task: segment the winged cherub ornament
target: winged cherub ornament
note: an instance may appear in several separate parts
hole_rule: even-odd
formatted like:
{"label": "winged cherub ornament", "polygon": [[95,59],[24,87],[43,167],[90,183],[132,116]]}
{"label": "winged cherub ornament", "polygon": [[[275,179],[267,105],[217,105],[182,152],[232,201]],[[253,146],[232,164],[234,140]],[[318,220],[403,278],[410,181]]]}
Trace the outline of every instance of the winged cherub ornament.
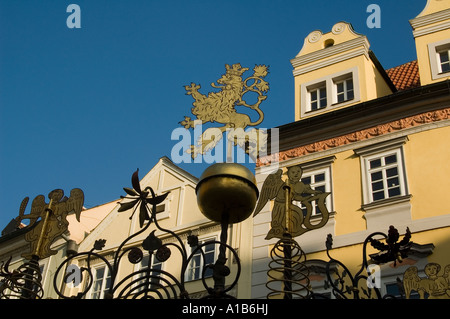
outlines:
{"label": "winged cherub ornament", "polygon": [[[265,239],[282,238],[287,234],[293,237],[298,236],[310,230],[316,229],[325,225],[328,220],[329,213],[325,204],[325,199],[330,193],[312,189],[309,185],[305,184],[300,180],[303,172],[301,166],[292,166],[287,169],[287,177],[286,182],[282,180],[283,171],[280,169],[267,177],[263,184],[258,202],[254,212],[254,217],[261,211],[268,201],[274,200],[272,212],[271,228]],[[313,212],[313,205],[315,202],[320,210],[322,218],[319,223],[312,224],[310,220]],[[301,202],[302,206],[306,208],[306,213],[298,206],[293,201]]]}
{"label": "winged cherub ornament", "polygon": [[441,265],[436,263],[429,263],[425,266],[424,270],[426,278],[419,277],[418,273],[418,269],[415,265],[410,267],[404,272],[403,282],[406,298],[409,299],[412,291],[417,291],[421,299],[425,299],[427,295],[429,299],[450,299],[450,264],[446,265],[442,275],[438,275],[441,270]]}
{"label": "winged cherub ornament", "polygon": [[36,196],[32,202],[30,214],[25,214],[25,209],[29,200],[28,196],[23,200],[20,207],[19,215],[16,219],[18,224],[24,219],[29,219],[30,223],[27,227],[30,229],[25,236],[26,241],[30,242],[30,251],[21,255],[25,258],[30,259],[33,255],[41,259],[56,254],[56,251],[49,248],[58,237],[67,231],[69,223],[66,218],[69,213],[74,212],[79,223],[80,215],[83,208],[84,198],[84,192],[80,189],[76,188],[71,190],[70,197],[64,196],[64,191],[60,189],[55,189],[48,194],[49,202],[47,204],[43,195]]}

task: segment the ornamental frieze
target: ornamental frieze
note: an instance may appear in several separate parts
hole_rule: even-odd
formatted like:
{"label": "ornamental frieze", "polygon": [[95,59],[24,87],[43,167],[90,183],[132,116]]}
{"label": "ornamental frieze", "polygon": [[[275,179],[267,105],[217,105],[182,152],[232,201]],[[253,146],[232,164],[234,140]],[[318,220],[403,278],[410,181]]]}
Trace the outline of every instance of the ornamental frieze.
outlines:
{"label": "ornamental frieze", "polygon": [[[427,112],[393,121],[355,132],[340,136],[331,138],[301,146],[289,150],[278,152],[278,161],[282,161],[307,155],[313,153],[330,149],[352,143],[365,140],[389,133],[398,131],[413,127],[440,121],[446,120],[450,118],[450,108],[443,109]],[[264,157],[258,158],[257,163],[257,167],[268,165],[276,159],[275,153]]]}

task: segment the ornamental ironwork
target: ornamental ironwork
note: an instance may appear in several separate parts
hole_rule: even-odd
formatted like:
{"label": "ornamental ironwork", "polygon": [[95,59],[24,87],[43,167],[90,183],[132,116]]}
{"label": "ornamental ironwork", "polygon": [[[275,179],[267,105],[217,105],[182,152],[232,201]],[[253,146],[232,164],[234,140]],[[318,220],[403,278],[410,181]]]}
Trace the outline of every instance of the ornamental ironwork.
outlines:
{"label": "ornamental ironwork", "polygon": [[29,219],[31,223],[27,226],[31,229],[25,234],[25,240],[30,243],[30,251],[22,256],[30,260],[32,256],[36,256],[39,260],[58,253],[50,248],[54,241],[67,231],[69,223],[67,220],[67,214],[74,212],[78,221],[80,221],[80,215],[83,208],[84,198],[84,194],[81,189],[77,188],[71,190],[70,197],[65,197],[63,189],[56,189],[48,193],[49,203],[46,203],[44,195],[39,195],[32,201],[30,213],[25,215],[25,209],[29,200],[28,196],[23,200],[20,206],[19,216],[16,219],[18,224],[25,219]]}
{"label": "ornamental ironwork", "polygon": [[[273,201],[271,227],[265,239],[279,238],[277,242],[271,250],[270,255],[271,259],[267,274],[269,279],[266,285],[270,291],[267,296],[269,298],[282,295],[284,299],[299,298],[310,298],[312,294],[309,279],[309,270],[305,263],[306,259],[304,251],[294,238],[312,230],[321,228],[326,224],[329,218],[329,212],[325,204],[325,199],[331,193],[316,190],[301,181],[303,171],[300,166],[292,166],[287,169],[287,177],[284,182],[282,178],[283,172],[281,168],[268,176],[263,184],[258,202],[254,212],[255,217],[269,201]],[[321,213],[319,222],[310,223],[315,205]],[[297,203],[301,204],[304,208],[303,210]]]}
{"label": "ornamental ironwork", "polygon": [[[269,201],[273,201],[269,231],[265,239],[279,240],[271,247],[267,275],[268,298],[327,298],[311,290],[310,270],[307,266],[306,255],[295,238],[326,225],[330,215],[325,202],[330,193],[316,190],[301,181],[303,171],[301,166],[288,167],[285,179],[282,168],[268,175],[259,193],[254,175],[244,166],[233,163],[220,163],[209,166],[203,173],[196,187],[197,203],[202,214],[221,227],[220,239],[202,242],[192,233],[187,236],[187,247],[178,234],[160,225],[157,206],[165,200],[169,193],[156,194],[151,187],[141,188],[137,169],[131,176],[131,187],[125,187],[118,213],[129,214],[131,220],[136,214],[140,229],[122,241],[110,255],[112,259],[105,257],[106,240],[98,239],[89,251],[71,254],[59,265],[53,279],[53,287],[60,298],[86,298],[96,279],[94,266],[101,262],[111,277],[104,299],[146,298],[174,298],[187,299],[192,297],[186,288],[185,274],[194,257],[199,255],[203,260],[200,278],[206,293],[205,298],[234,298],[231,292],[237,285],[241,271],[241,264],[237,251],[227,244],[229,225],[241,222],[252,215],[257,216]],[[227,132],[230,151],[232,144],[242,147],[253,160],[265,152],[267,133],[263,130],[254,128],[265,119],[260,104],[266,99],[269,85],[265,78],[269,72],[266,65],[255,65],[252,76],[243,77],[249,69],[237,64],[225,65],[226,73],[210,86],[219,90],[205,95],[199,92],[201,86],[194,83],[185,87],[186,93],[194,98],[192,113],[196,118],[186,117],[179,123],[186,129],[195,129],[197,125],[212,123],[187,150],[193,158],[212,150]],[[29,198],[22,200],[17,223],[29,218],[25,239],[31,248],[21,256],[28,260],[17,269],[11,271],[11,257],[0,265],[0,298],[41,299],[44,294],[39,260],[56,254],[51,245],[68,230],[67,215],[73,211],[79,222],[84,200],[84,193],[77,188],[71,191],[70,197],[65,197],[63,190],[57,189],[49,193],[49,204],[41,194],[33,200],[30,213],[24,214]],[[391,225],[387,234],[380,232],[371,233],[362,244],[363,258],[360,269],[354,274],[341,262],[331,256],[333,237],[328,235],[325,246],[329,261],[325,262],[326,284],[332,291],[332,297],[341,299],[394,298],[391,294],[382,296],[377,286],[372,282],[373,274],[370,265],[394,262],[394,266],[408,256],[411,245],[411,233],[408,228],[401,241],[397,229]],[[399,285],[408,299],[414,290],[423,298],[450,298],[450,265],[445,266],[440,276],[441,265],[430,262],[425,268],[426,279],[419,277],[417,267],[409,267]],[[180,258],[178,273],[173,274],[154,266],[151,259],[163,262],[173,259],[176,253]],[[219,255],[213,263],[207,263],[204,248],[211,245],[218,246]],[[142,264],[140,269],[119,277],[120,264],[127,261],[133,265]],[[257,120],[252,120],[248,114],[238,112],[238,106],[257,114]],[[232,274],[227,262],[227,256],[233,258],[237,270]],[[82,282],[83,286],[73,295],[67,287]],[[373,263],[368,262],[367,248],[369,244],[379,252],[369,255]],[[207,278],[212,273],[213,287]],[[170,237],[171,241],[162,241],[163,236]]]}
{"label": "ornamental ironwork", "polygon": [[[92,287],[95,277],[93,269],[93,260],[101,261],[107,268],[111,277],[108,290],[104,297],[108,299],[115,298],[119,299],[136,298],[153,299],[158,298],[189,299],[189,294],[186,288],[185,273],[193,257],[199,254],[205,260],[204,247],[210,245],[219,245],[218,257],[214,264],[205,263],[201,272],[201,280],[207,293],[204,298],[234,298],[229,292],[236,286],[241,272],[241,266],[238,254],[227,242],[229,224],[238,222],[246,218],[252,213],[258,192],[250,173],[246,168],[240,165],[231,163],[214,164],[202,174],[196,190],[201,211],[211,218],[220,221],[221,229],[220,240],[211,240],[200,244],[197,236],[189,234],[187,242],[190,247],[190,253],[178,234],[161,226],[158,220],[157,211],[157,205],[163,202],[169,193],[157,195],[151,187],[141,188],[137,171],[133,173],[131,178],[132,188],[123,188],[127,195],[122,197],[118,213],[126,213],[132,211],[130,219],[137,213],[141,229],[124,240],[115,251],[111,263],[101,253],[106,241],[102,239],[97,240],[90,251],[75,254],[66,259],[57,269],[54,279],[54,288],[60,298],[85,298]],[[136,264],[142,262],[145,250],[151,256],[161,262],[166,261],[173,256],[172,249],[182,257],[178,275],[153,267],[150,258],[145,266],[139,270],[130,273],[119,279],[119,267],[125,256],[129,263]],[[81,258],[85,259],[85,266],[80,268],[80,275],[86,284],[82,290],[75,295],[66,295],[64,287],[58,285],[61,274],[67,278],[66,270],[73,261]],[[247,209],[236,210],[232,207],[226,208],[225,203],[232,203],[230,196],[239,201],[238,191],[244,194],[243,201],[250,205]],[[229,250],[238,268],[230,283],[226,284],[226,279],[231,273],[230,269],[226,264]],[[218,188],[220,192],[222,201],[218,205],[224,209],[209,213],[210,206],[215,205],[219,199],[213,195]],[[154,225],[156,229],[150,232],[138,247],[134,239],[149,230],[150,225]],[[156,230],[171,236],[175,240],[165,243],[155,234]],[[206,279],[208,270],[212,270],[212,275],[214,286],[209,286]],[[62,280],[66,284],[68,280]]]}
{"label": "ornamental ironwork", "polygon": [[[331,287],[333,297],[337,299],[395,299],[395,296],[388,294],[382,295],[376,282],[374,282],[376,277],[374,273],[375,269],[370,266],[378,263],[397,262],[402,263],[412,242],[410,242],[411,234],[408,227],[403,239],[399,241],[399,235],[398,231],[394,226],[390,226],[387,234],[380,232],[375,232],[368,235],[364,241],[363,246],[362,262],[358,271],[353,274],[345,264],[331,256],[330,252],[333,245],[333,239],[331,234],[328,235],[326,242],[327,255],[329,259],[326,266],[326,273],[327,277],[326,286]],[[368,244],[379,250],[379,253],[370,255],[374,261],[374,263],[369,262],[367,251]],[[333,271],[330,268],[338,264],[338,269]],[[315,294],[313,298],[320,298],[324,295]],[[374,238],[380,236],[383,238],[378,239]]]}
{"label": "ornamental ironwork", "polygon": [[[254,213],[254,217],[259,213],[269,200],[274,201],[272,211],[271,228],[265,239],[277,238],[282,239],[287,233],[292,237],[297,237],[309,231],[323,227],[327,223],[329,216],[329,212],[325,204],[325,199],[331,193],[315,190],[309,185],[302,182],[301,179],[303,172],[301,166],[292,166],[287,169],[287,179],[283,182],[282,177],[283,173],[281,169],[269,175],[264,182],[262,187],[260,196]],[[320,218],[320,222],[311,223],[313,208],[316,204],[321,214],[316,214]],[[293,201],[299,202],[305,207],[305,211],[297,204]]]}

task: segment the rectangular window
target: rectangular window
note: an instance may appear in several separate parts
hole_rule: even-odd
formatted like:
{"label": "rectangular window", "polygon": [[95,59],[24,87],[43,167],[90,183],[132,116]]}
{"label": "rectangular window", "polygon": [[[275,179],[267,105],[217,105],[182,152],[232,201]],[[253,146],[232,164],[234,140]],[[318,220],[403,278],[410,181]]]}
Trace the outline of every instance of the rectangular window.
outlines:
{"label": "rectangular window", "polygon": [[391,198],[396,196],[405,195],[405,183],[404,183],[402,163],[400,150],[393,150],[393,151],[378,155],[371,156],[366,158],[366,165],[370,202]]}
{"label": "rectangular window", "polygon": [[[150,273],[144,272],[140,273],[138,277],[143,279],[139,281],[135,284],[141,286],[135,291],[137,292],[142,291],[145,287],[145,285],[148,285],[148,289],[157,288],[153,286],[158,284],[160,280],[161,273],[157,271],[151,271]],[[154,255],[145,255],[139,265],[139,270],[146,269],[150,264],[150,269],[155,270],[162,270],[163,266],[163,263],[157,259]],[[147,279],[147,274],[150,276]]]}
{"label": "rectangular window", "polygon": [[[314,173],[310,173],[309,176],[305,173],[304,176],[301,180],[304,184],[310,185],[312,189],[324,192],[326,191],[326,185],[325,172],[318,172]],[[313,208],[312,216],[316,215],[321,214],[320,210],[316,203],[312,201],[312,210]],[[303,211],[304,215],[306,215],[306,208],[301,206],[301,207]]]}
{"label": "rectangular window", "polygon": [[[305,170],[302,175],[301,182],[305,184],[310,186],[313,190],[317,190],[323,192],[331,192],[331,169],[329,165],[325,167],[317,168],[313,167]],[[328,211],[332,212],[332,193],[326,197],[325,202]],[[317,204],[314,200],[312,203],[312,216],[319,215],[321,214],[320,210]],[[302,210],[304,215],[307,213],[306,208],[299,201],[294,201],[295,204],[299,206]]]}
{"label": "rectangular window", "polygon": [[[202,273],[205,266],[209,264],[214,264],[216,257],[216,248],[218,245],[211,243],[207,244],[200,249],[196,251],[191,260],[186,271],[186,280],[189,281],[200,279],[202,278]],[[205,273],[205,277],[212,277],[212,268],[208,268]],[[215,238],[210,238],[210,239],[199,241],[199,245],[206,243],[211,240],[215,240]],[[193,247],[190,249],[193,251],[197,248]]]}
{"label": "rectangular window", "polygon": [[108,290],[110,288],[111,282],[111,275],[108,268],[105,266],[97,268],[96,268],[94,272],[94,281],[92,286],[91,295],[91,299],[103,299],[105,294]]}
{"label": "rectangular window", "polygon": [[450,49],[447,49],[437,52],[438,54],[438,59],[439,73],[445,73],[450,72],[450,58],[449,60],[450,53]]}
{"label": "rectangular window", "polygon": [[450,43],[448,38],[444,40],[433,43],[428,44],[429,61],[431,69],[431,76],[433,80],[444,78],[448,77],[450,73]]}
{"label": "rectangular window", "polygon": [[327,98],[326,87],[323,86],[314,88],[308,90],[310,100],[309,111],[313,111],[324,108],[327,106]]}
{"label": "rectangular window", "polygon": [[343,71],[327,75],[317,79],[300,85],[300,118],[314,115],[309,113],[317,113],[341,107],[348,104],[352,104],[360,101],[360,93],[359,82],[358,67],[354,67]]}
{"label": "rectangular window", "polygon": [[337,103],[341,103],[350,100],[352,100],[354,97],[353,81],[351,77],[347,79],[341,80],[335,82],[336,90],[336,101]]}
{"label": "rectangular window", "polygon": [[[358,149],[354,149],[354,153],[360,157],[363,198],[363,205],[367,205],[375,202],[397,197],[398,200],[406,199],[408,194],[407,179],[403,151],[403,146],[408,140],[408,136],[404,136],[372,144]],[[379,205],[375,204],[370,206],[372,208]]]}

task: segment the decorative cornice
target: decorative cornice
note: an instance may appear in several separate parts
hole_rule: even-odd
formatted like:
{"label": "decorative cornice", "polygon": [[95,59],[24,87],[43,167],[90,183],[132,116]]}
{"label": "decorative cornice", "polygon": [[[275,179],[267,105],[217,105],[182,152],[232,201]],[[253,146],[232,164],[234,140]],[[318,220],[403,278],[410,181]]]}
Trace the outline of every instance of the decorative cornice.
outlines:
{"label": "decorative cornice", "polygon": [[417,17],[409,21],[412,28],[414,29],[429,25],[430,24],[444,21],[450,18],[450,9],[446,9],[446,10],[439,11],[437,12],[422,16]]}
{"label": "decorative cornice", "polygon": [[450,21],[449,21],[436,25],[434,25],[430,27],[413,31],[413,35],[415,38],[421,36],[433,33],[440,31],[449,29],[450,27]]}
{"label": "decorative cornice", "polygon": [[363,47],[366,53],[368,52],[370,45],[366,36],[362,36],[343,43],[339,44],[313,52],[303,55],[298,56],[292,59],[291,63],[294,68],[320,60],[331,57],[338,54],[344,53],[359,47]]}
{"label": "decorative cornice", "polygon": [[353,150],[355,154],[359,156],[364,155],[364,156],[380,152],[383,150],[391,149],[394,148],[398,148],[403,145],[408,141],[408,137],[406,136],[400,136],[402,137],[387,140],[379,143],[369,145],[361,148],[355,149]]}
{"label": "decorative cornice", "polygon": [[316,70],[321,69],[328,66],[337,64],[337,63],[351,59],[360,56],[365,56],[369,60],[369,51],[365,48],[361,48],[348,52],[335,56],[330,57],[330,58],[308,66],[297,68],[293,70],[293,75],[296,76],[310,72]]}
{"label": "decorative cornice", "polygon": [[257,164],[258,167],[268,165],[278,156],[278,161],[282,161],[333,148],[356,142],[365,140],[389,133],[398,131],[417,126],[436,122],[450,119],[450,108],[446,108],[438,110],[423,113],[378,125],[351,133],[319,141],[301,146],[264,157],[258,159]]}

